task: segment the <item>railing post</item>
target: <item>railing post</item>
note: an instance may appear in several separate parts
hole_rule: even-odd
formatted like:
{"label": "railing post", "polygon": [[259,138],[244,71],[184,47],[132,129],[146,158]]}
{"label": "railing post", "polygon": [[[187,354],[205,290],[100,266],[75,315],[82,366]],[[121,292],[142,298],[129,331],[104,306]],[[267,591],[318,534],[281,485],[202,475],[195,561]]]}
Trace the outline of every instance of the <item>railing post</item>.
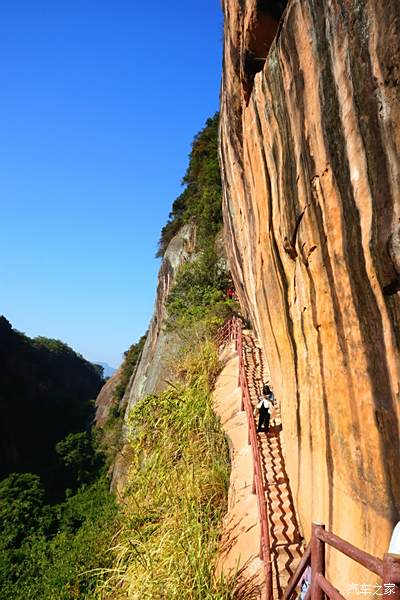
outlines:
{"label": "railing post", "polygon": [[[248,395],[247,381],[245,381],[245,389],[244,391],[246,395],[247,416],[248,424],[248,444],[251,445],[252,441],[251,430],[251,426],[249,420],[250,416],[248,410],[251,409],[250,399]],[[244,377],[246,377],[245,374]]]}
{"label": "railing post", "polygon": [[324,592],[319,586],[317,582],[317,575],[321,574],[325,577],[325,548],[324,543],[317,538],[316,533],[319,529],[325,529],[325,525],[318,523],[312,523],[311,552],[311,600],[323,600],[324,596]]}
{"label": "railing post", "polygon": [[383,593],[386,594],[390,593],[390,597],[394,600],[400,600],[400,555],[385,553],[383,560],[383,576],[382,580],[383,588]]}
{"label": "railing post", "polygon": [[241,406],[240,410],[243,411],[244,409],[244,394],[242,376],[242,371],[240,362],[240,358],[239,361],[239,372],[238,383],[238,387],[240,387],[241,393]]}

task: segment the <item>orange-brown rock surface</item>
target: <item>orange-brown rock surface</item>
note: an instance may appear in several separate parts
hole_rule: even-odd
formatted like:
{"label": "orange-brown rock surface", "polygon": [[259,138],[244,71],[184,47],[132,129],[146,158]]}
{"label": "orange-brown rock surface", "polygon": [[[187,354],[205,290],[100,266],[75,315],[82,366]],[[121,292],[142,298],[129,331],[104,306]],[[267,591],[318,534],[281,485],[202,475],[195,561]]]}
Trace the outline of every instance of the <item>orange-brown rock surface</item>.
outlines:
{"label": "orange-brown rock surface", "polygon": [[[305,538],[309,538],[312,519],[322,521],[337,534],[377,556],[386,551],[391,530],[400,515],[399,375],[400,203],[400,3],[396,0],[290,0],[278,25],[282,2],[224,0],[225,23],[224,66],[221,100],[221,131],[220,152],[224,184],[224,215],[226,239],[238,295],[261,340],[269,362],[274,391],[280,397],[287,466]],[[367,579],[332,553],[330,564],[346,594],[345,585]]]}

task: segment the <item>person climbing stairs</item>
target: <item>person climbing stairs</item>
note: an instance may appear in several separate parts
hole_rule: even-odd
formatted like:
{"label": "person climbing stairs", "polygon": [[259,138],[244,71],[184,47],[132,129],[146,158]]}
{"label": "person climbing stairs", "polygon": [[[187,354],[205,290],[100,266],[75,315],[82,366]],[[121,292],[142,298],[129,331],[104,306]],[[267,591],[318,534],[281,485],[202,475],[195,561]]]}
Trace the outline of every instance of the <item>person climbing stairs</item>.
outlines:
{"label": "person climbing stairs", "polygon": [[239,372],[238,382],[241,400],[241,406],[235,414],[242,417],[243,425],[247,426],[247,442],[251,446],[252,466],[249,475],[254,482],[249,487],[257,498],[259,521],[258,535],[260,539],[260,557],[264,568],[264,577],[260,590],[262,600],[292,600],[299,595],[300,587],[303,581],[302,596],[306,599],[321,600],[324,596],[337,600],[346,599],[329,579],[329,568],[325,556],[325,548],[329,547],[354,561],[380,579],[375,586],[367,585],[361,587],[384,590],[376,595],[391,595],[396,600],[400,599],[400,522],[394,529],[388,551],[381,558],[373,556],[330,531],[326,531],[323,523],[313,521],[308,546],[304,546],[284,458],[284,443],[282,433],[281,406],[282,398],[277,397],[274,408],[275,414],[267,431],[257,431],[254,414],[264,383],[272,386],[266,360],[259,344],[252,331],[243,329],[242,321],[234,316],[222,328],[216,340],[220,351],[227,343],[235,354]]}
{"label": "person climbing stairs", "polygon": [[[261,432],[257,434],[258,449],[261,457],[262,472],[269,527],[271,560],[273,583],[273,599],[280,599],[301,558],[303,551],[303,542],[299,526],[283,454],[283,443],[281,437],[282,425],[280,411],[280,399],[276,397],[275,406],[275,418],[271,421],[269,433]],[[271,383],[268,368],[261,348],[251,331],[243,330],[243,350],[244,366],[253,408],[257,405],[258,398],[264,382]]]}

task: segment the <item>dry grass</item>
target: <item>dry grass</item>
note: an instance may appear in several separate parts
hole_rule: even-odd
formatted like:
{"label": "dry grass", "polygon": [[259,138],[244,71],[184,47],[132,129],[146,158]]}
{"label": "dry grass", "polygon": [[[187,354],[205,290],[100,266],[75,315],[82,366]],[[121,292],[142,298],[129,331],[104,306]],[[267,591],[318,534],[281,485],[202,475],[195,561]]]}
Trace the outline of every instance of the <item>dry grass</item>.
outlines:
{"label": "dry grass", "polygon": [[[129,483],[122,509],[124,513],[123,527],[112,550],[116,557],[115,568],[107,573],[106,581],[99,591],[99,597],[112,599],[169,600],[226,600],[239,597],[234,591],[241,574],[229,581],[215,581],[214,567],[220,532],[220,523],[226,508],[230,465],[226,440],[211,406],[211,390],[220,365],[212,342],[201,342],[196,349],[189,350],[177,366],[177,379],[172,387],[158,396],[149,396],[133,408],[129,422],[134,460],[130,472]],[[241,598],[252,597],[243,592]]]}

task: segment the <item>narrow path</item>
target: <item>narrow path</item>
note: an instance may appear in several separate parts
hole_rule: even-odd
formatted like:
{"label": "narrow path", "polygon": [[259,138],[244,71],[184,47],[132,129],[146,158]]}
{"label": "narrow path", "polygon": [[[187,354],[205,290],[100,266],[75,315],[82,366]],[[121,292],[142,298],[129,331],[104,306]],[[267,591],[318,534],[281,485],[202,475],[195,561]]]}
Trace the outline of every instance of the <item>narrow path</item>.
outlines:
{"label": "narrow path", "polygon": [[[302,555],[302,541],[293,501],[288,475],[286,471],[282,448],[282,440],[281,436],[282,426],[280,412],[280,399],[277,397],[277,416],[271,424],[268,434],[262,432],[257,435],[262,465],[265,493],[265,499],[268,507],[271,548],[271,556],[273,575],[273,592],[274,600],[280,600],[289,580],[293,574]],[[255,407],[264,382],[269,383],[270,379],[268,369],[261,350],[252,333],[246,330],[243,334],[243,342],[244,362],[252,405]]]}

